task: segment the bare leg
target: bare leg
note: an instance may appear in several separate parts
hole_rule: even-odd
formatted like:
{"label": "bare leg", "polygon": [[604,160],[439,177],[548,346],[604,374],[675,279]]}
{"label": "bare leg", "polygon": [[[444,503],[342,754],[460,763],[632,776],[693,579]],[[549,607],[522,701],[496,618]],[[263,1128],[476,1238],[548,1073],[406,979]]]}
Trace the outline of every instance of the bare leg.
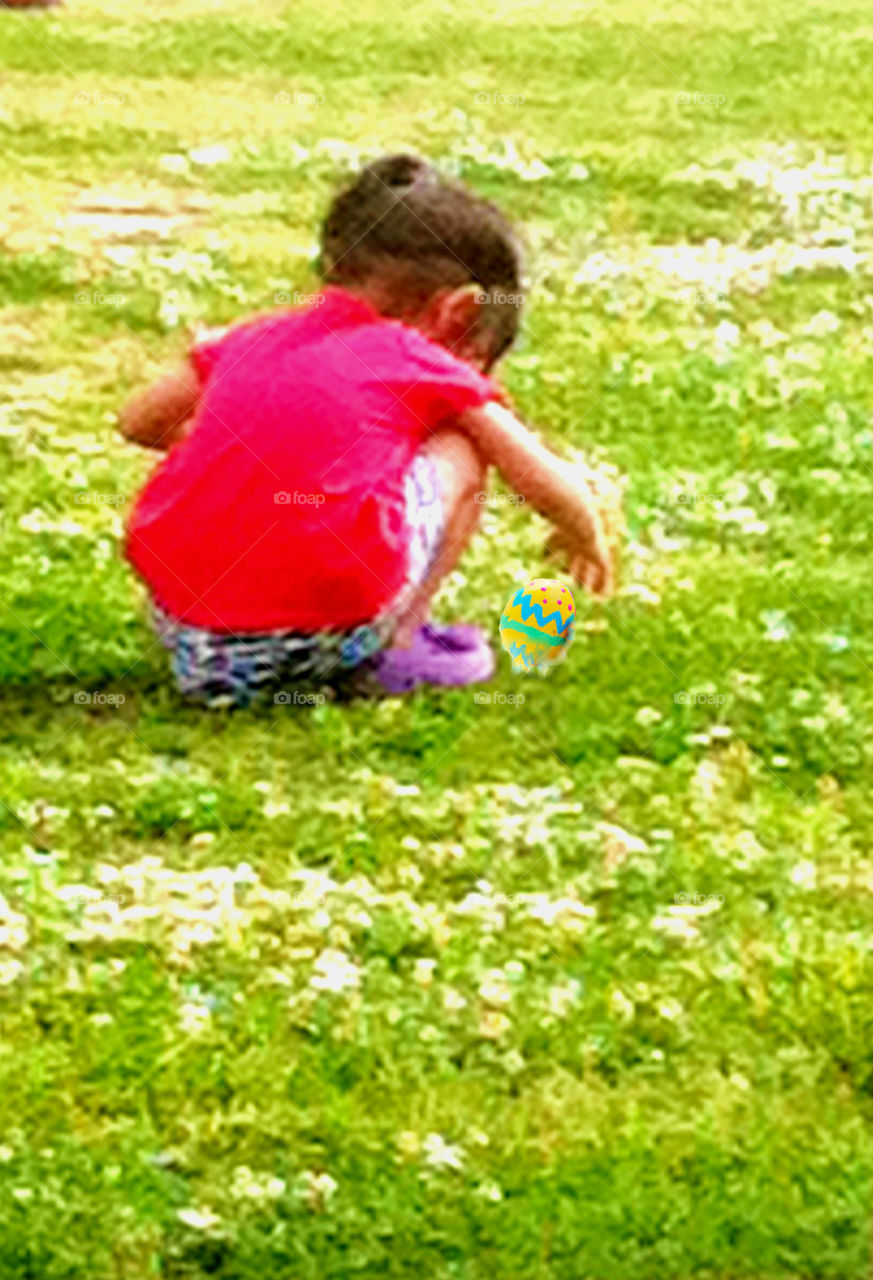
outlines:
{"label": "bare leg", "polygon": [[393,642],[400,647],[408,647],[417,628],[429,619],[432,599],[442,582],[453,570],[479,524],[482,508],[480,495],[486,488],[487,466],[468,437],[460,431],[447,429],[434,434],[425,446],[425,451],[436,467],[446,518],[442,547],[427,576],[410,599],[398,621]]}

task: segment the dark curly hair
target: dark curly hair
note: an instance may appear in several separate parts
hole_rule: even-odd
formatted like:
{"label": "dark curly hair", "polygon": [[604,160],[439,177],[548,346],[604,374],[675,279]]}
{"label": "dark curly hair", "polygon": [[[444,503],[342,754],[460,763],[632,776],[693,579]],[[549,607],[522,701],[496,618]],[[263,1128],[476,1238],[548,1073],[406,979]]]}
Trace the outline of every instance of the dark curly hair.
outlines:
{"label": "dark curly hair", "polygon": [[475,195],[462,184],[440,174],[421,157],[402,154],[384,157],[369,164],[350,186],[335,196],[322,227],[321,266],[325,282],[345,286],[360,286],[379,276],[396,300],[396,315],[424,305],[436,292],[475,283],[482,291],[476,335],[493,362],[509,347],[516,335],[520,317],[522,259],[520,245],[509,222],[495,205]]}

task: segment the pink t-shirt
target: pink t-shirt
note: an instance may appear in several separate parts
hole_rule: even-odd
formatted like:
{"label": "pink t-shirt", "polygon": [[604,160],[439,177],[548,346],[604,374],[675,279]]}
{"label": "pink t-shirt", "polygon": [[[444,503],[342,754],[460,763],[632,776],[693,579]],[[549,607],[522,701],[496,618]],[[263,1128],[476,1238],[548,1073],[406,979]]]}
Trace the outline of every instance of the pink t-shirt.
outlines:
{"label": "pink t-shirt", "polygon": [[182,622],[221,631],[248,632],[289,628],[303,632],[348,627],[371,619],[390,603],[405,581],[408,537],[404,514],[404,479],[413,458],[432,430],[494,397],[495,387],[485,376],[409,326],[380,317],[366,302],[338,288],[329,288],[307,308],[280,311],[239,324],[217,340],[198,345],[192,353],[203,383],[203,399],[192,433],[162,460],[136,501],[129,524],[127,554],[163,609]]}

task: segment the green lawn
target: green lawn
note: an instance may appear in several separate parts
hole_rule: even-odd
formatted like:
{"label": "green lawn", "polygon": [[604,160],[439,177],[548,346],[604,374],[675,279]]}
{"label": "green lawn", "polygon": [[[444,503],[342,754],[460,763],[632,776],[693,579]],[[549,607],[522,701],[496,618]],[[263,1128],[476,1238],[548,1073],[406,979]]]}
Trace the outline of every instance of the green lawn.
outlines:
{"label": "green lawn", "polygon": [[[0,528],[0,1280],[691,1280],[861,1280],[869,1275],[873,1156],[873,819],[870,808],[873,615],[869,578],[873,373],[873,26],[863,0],[611,2],[343,4],[336,0],[70,0],[62,12],[0,15]],[[557,443],[588,450],[626,473],[629,538],[619,595],[604,607],[577,598],[581,624],[569,659],[546,680],[517,681],[504,659],[487,704],[470,689],[391,700],[207,714],[179,703],[118,544],[126,503],[153,465],[112,431],[118,401],[180,352],[193,325],[224,322],[313,284],[312,253],[320,211],[357,156],[419,149],[500,202],[525,230],[532,280],[522,339],[504,372],[521,409]],[[493,628],[513,585],[544,572],[541,526],[522,509],[494,503],[481,538],[444,594],[439,612]]]}

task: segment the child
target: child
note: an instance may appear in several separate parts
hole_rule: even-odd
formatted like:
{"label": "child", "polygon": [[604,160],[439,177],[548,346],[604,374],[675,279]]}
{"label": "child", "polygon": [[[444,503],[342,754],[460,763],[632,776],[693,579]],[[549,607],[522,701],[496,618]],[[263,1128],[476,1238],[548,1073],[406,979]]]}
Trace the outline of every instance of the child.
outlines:
{"label": "child", "polygon": [[516,492],[554,522],[574,577],[598,594],[610,589],[609,553],[583,481],[507,410],[487,373],[514,340],[519,320],[521,256],[512,230],[499,211],[415,157],[400,155],[375,161],[332,203],[322,233],[323,292],[304,308],[282,308],[234,326],[220,338],[196,342],[185,365],[132,399],[120,415],[126,438],[169,453],[137,498],[129,524],[128,556],[153,595],[157,625],[183,693],[213,703],[247,703],[263,685],[288,688],[299,681],[323,681],[364,663],[382,669],[388,687],[399,687],[391,660],[401,663],[400,682],[468,683],[491,676],[492,650],[476,629],[429,627],[430,598],[458,560],[477,525],[488,465],[493,463]]}

